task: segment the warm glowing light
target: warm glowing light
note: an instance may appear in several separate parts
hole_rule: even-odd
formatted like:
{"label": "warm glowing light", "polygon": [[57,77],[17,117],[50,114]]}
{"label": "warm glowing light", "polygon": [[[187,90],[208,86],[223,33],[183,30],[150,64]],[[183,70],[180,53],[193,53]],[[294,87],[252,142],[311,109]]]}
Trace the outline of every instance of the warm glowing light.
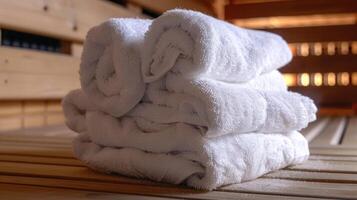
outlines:
{"label": "warm glowing light", "polygon": [[288,87],[292,86],[296,86],[296,81],[297,83],[296,78],[296,74],[288,73],[284,74],[283,73],[284,80],[286,84]]}
{"label": "warm glowing light", "polygon": [[351,79],[352,85],[356,86],[357,84],[357,72],[353,72],[351,76]]}
{"label": "warm glowing light", "polygon": [[341,42],[340,45],[340,52],[339,53],[343,55],[345,55],[349,53],[349,43],[347,42]]}
{"label": "warm glowing light", "polygon": [[307,43],[302,43],[300,46],[300,50],[299,48],[300,52],[299,50],[299,55],[304,56],[308,56],[309,54],[309,44]]}
{"label": "warm glowing light", "polygon": [[334,55],[335,54],[336,46],[334,42],[331,42],[327,43],[327,54],[330,55]]}
{"label": "warm glowing light", "polygon": [[341,85],[345,86],[349,85],[350,79],[349,81],[349,77],[350,77],[348,72],[341,72],[343,73],[339,73],[338,76],[338,84]]}
{"label": "warm glowing light", "polygon": [[315,86],[321,86],[323,82],[322,74],[320,73],[315,73],[313,76],[313,82]]}
{"label": "warm glowing light", "polygon": [[308,86],[310,83],[310,78],[308,73],[302,73],[301,75],[300,73],[299,80],[299,84],[303,86]]}
{"label": "warm glowing light", "polygon": [[317,15],[295,16],[286,16],[270,17],[258,18],[242,19],[238,19],[233,21],[236,25],[245,27],[254,28],[268,28],[291,27],[295,27],[316,26],[339,25],[355,24],[357,16],[353,13],[348,13],[346,14],[333,14]]}
{"label": "warm glowing light", "polygon": [[357,54],[357,42],[352,42],[351,47],[352,45],[352,49],[351,49],[353,54]]}
{"label": "warm glowing light", "polygon": [[317,56],[321,55],[322,53],[322,44],[320,43],[314,43],[313,48],[313,54]]}
{"label": "warm glowing light", "polygon": [[297,55],[297,45],[295,44],[288,44],[290,50],[293,56]]}
{"label": "warm glowing light", "polygon": [[325,85],[331,86],[335,86],[336,84],[336,77],[335,73],[330,72],[330,73],[325,74],[325,81],[326,79]]}

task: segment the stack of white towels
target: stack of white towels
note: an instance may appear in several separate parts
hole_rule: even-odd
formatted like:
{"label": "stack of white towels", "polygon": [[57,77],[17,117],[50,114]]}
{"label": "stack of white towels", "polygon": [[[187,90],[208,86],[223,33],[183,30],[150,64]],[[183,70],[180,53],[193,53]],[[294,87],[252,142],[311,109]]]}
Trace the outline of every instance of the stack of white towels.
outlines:
{"label": "stack of white towels", "polygon": [[299,94],[287,91],[282,75],[276,70],[289,62],[292,56],[286,42],[276,34],[240,28],[195,11],[175,9],[167,12],[153,20],[131,19],[111,19],[91,29],[88,33],[84,46],[80,69],[81,89],[70,92],[62,101],[68,127],[79,133],[74,142],[74,155],[94,169],[109,173],[114,173],[176,184],[184,184],[196,188],[212,190],[220,186],[254,179],[268,172],[305,161],[309,157],[308,143],[298,131],[315,119],[316,108],[312,100]]}

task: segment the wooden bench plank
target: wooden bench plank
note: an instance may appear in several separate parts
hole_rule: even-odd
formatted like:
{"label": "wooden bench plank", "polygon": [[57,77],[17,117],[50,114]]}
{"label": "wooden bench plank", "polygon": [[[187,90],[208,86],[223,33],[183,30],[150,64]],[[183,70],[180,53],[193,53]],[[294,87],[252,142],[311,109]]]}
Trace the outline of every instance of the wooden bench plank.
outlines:
{"label": "wooden bench plank", "polygon": [[322,172],[351,173],[357,174],[357,162],[353,161],[333,161],[313,160],[309,160],[301,164],[289,167],[288,169],[297,170],[309,171]]}
{"label": "wooden bench plank", "polygon": [[30,200],[37,200],[43,198],[53,200],[68,200],[72,199],[81,200],[106,200],[110,199],[131,200],[135,200],[139,199],[144,200],[164,200],[171,199],[173,198],[168,198],[148,196],[130,195],[117,193],[117,194],[102,192],[97,192],[85,190],[75,190],[71,189],[55,188],[34,186],[24,185],[10,184],[6,184],[0,183],[0,199],[23,200],[23,199]]}
{"label": "wooden bench plank", "polygon": [[310,146],[315,146],[334,145],[338,145],[342,136],[346,122],[346,118],[342,117],[340,118],[333,118],[328,124],[323,131],[318,135],[311,141]]}
{"label": "wooden bench plank", "polygon": [[292,16],[307,15],[320,14],[343,13],[352,13],[357,12],[357,2],[353,0],[313,0],[315,1],[307,0],[291,0],[289,1],[282,1],[264,2],[241,4],[229,4],[225,6],[225,15],[228,20],[234,19],[255,18],[261,17],[282,16]]}
{"label": "wooden bench plank", "polygon": [[357,183],[357,174],[339,173],[314,172],[304,171],[282,170],[278,170],[280,171],[273,172],[268,174],[263,177],[268,178],[283,179],[294,180],[303,181],[326,182],[349,183]]}
{"label": "wooden bench plank", "polygon": [[61,98],[70,90],[79,88],[79,76],[78,72],[79,68],[79,59],[69,56],[37,51],[6,47],[0,47],[0,54],[2,55],[0,59],[1,64],[0,67],[0,99],[57,99]]}
{"label": "wooden bench plank", "polygon": [[309,160],[319,160],[336,161],[357,161],[357,156],[332,156],[326,155],[328,156],[324,155],[310,155],[309,158]]}
{"label": "wooden bench plank", "polygon": [[41,156],[46,156],[64,158],[73,158],[73,154],[72,150],[68,148],[58,149],[52,147],[26,146],[13,146],[15,145],[6,146],[0,145],[0,154],[17,155]]}
{"label": "wooden bench plank", "polygon": [[345,134],[342,141],[342,145],[345,146],[357,146],[357,117],[354,117],[350,118],[348,123],[347,126]]}
{"label": "wooden bench plank", "polygon": [[283,195],[294,195],[304,197],[334,198],[339,198],[354,199],[357,195],[357,184],[335,183],[317,182],[297,181],[293,180],[275,179],[262,178],[240,184],[231,185],[221,188],[225,191],[242,191],[246,192],[270,194]]}
{"label": "wooden bench plank", "polygon": [[341,148],[323,147],[317,147],[319,148],[314,147],[310,147],[310,153],[313,155],[319,155],[336,156],[357,156],[357,149],[355,148]]}
{"label": "wooden bench plank", "polygon": [[[0,182],[5,183],[23,184],[30,185],[58,187],[65,188],[90,190],[94,191],[109,192],[116,192],[128,194],[142,195],[146,195],[164,197],[172,197],[188,199],[205,199],[209,200],[224,199],[230,199],[234,200],[239,199],[246,200],[250,199],[257,200],[273,199],[282,200],[293,200],[297,199],[302,200],[308,200],[313,198],[303,197],[299,197],[282,195],[260,194],[255,194],[243,192],[233,191],[214,191],[210,192],[199,190],[195,190],[182,187],[178,186],[169,186],[165,187],[161,186],[143,185],[137,187],[131,184],[117,183],[111,183],[87,181],[69,180],[61,179],[45,178],[35,177],[13,176],[0,175]],[[312,199],[319,200],[314,198]]]}
{"label": "wooden bench plank", "polygon": [[59,158],[40,156],[32,156],[16,155],[12,155],[0,154],[0,161],[13,162],[38,164],[51,164],[61,166],[61,165],[76,166],[82,166],[83,168],[84,164],[81,161],[74,158]]}
{"label": "wooden bench plank", "polygon": [[331,119],[326,117],[317,120],[309,124],[308,127],[307,127],[302,130],[301,131],[302,135],[310,142],[318,135],[322,132],[327,125],[330,120]]}

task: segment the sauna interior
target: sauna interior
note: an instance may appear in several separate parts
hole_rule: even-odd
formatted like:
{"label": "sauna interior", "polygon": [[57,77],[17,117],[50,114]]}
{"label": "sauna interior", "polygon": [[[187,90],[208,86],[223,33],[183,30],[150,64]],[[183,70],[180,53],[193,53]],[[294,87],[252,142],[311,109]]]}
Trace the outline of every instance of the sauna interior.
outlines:
{"label": "sauna interior", "polygon": [[[53,199],[92,199],[139,199],[357,199],[357,6],[357,0],[108,0],[0,0],[0,195],[0,199],[33,199],[41,197],[53,197]],[[242,185],[238,184],[225,186],[220,189],[208,192],[198,192],[184,187],[153,183],[127,178],[116,178],[89,170],[71,156],[71,140],[76,134],[65,126],[61,100],[69,91],[80,87],[78,72],[83,45],[87,31],[92,27],[107,19],[114,17],[124,17],[152,19],[173,8],[183,8],[199,11],[241,27],[262,30],[279,34],[288,42],[293,58],[287,66],[281,69],[286,83],[291,91],[295,91],[312,98],[318,107],[318,119],[301,131],[310,144],[310,158],[306,163],[267,174],[261,178]]]}

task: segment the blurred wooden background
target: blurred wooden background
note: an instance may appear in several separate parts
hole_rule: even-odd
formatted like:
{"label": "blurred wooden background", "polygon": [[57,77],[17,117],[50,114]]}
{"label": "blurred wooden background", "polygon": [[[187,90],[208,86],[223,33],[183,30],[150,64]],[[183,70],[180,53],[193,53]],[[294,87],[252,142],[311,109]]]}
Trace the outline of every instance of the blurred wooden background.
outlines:
{"label": "blurred wooden background", "polygon": [[297,91],[312,97],[320,107],[320,115],[354,115],[357,99],[357,25],[357,1],[353,0],[199,0],[111,0],[27,0],[22,1],[0,0],[0,31],[1,35],[0,58],[0,131],[4,131],[63,124],[64,120],[60,104],[61,99],[68,91],[79,87],[78,75],[79,59],[85,35],[89,28],[111,17],[130,17],[153,18],[165,11],[177,7],[197,10],[240,26],[270,31],[280,34],[288,41],[294,56],[293,61],[282,71],[291,90]]}

